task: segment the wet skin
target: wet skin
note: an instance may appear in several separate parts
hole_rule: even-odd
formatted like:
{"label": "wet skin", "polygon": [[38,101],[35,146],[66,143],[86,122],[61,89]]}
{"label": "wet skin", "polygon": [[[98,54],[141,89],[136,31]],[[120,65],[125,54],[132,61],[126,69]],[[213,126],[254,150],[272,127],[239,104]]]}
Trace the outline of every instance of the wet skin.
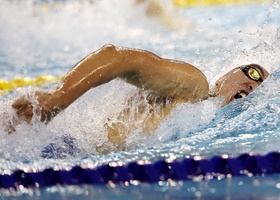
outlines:
{"label": "wet skin", "polygon": [[[250,79],[249,77],[245,75],[239,67],[236,68],[230,71],[219,79],[212,90],[212,92],[211,96],[220,96],[224,97],[224,103],[227,104],[231,102],[233,100],[237,98],[242,98],[247,96],[261,84],[262,84],[262,81],[258,81]],[[264,80],[269,76],[269,74],[267,70],[260,66],[255,64],[251,64],[246,66],[252,67],[257,70],[260,75],[261,79]]]}
{"label": "wet skin", "polygon": [[[143,123],[138,124],[144,132],[152,132],[157,128],[160,123],[178,103],[187,102],[194,103],[206,99],[210,96],[219,97],[224,97],[224,106],[236,98],[246,97],[249,94],[263,82],[253,80],[238,67],[230,71],[219,79],[209,94],[209,87],[208,82],[205,76],[201,71],[190,64],[184,62],[162,58],[148,51],[121,47],[116,47],[112,45],[105,45],[105,46],[89,55],[76,64],[66,75],[58,85],[56,89],[52,91],[39,91],[35,93],[38,103],[36,108],[29,99],[24,96],[16,100],[12,105],[18,116],[9,128],[10,132],[15,130],[15,125],[24,121],[31,124],[34,113],[41,117],[41,121],[48,122],[56,116],[61,111],[67,108],[73,102],[90,89],[108,82],[116,78],[120,78],[137,87],[150,93],[148,101],[152,106],[160,102],[162,111],[159,116],[152,108],[149,118],[144,118]],[[118,146],[120,142],[125,140],[127,134],[140,127],[135,127],[133,121],[130,127],[123,124],[117,123],[106,125],[108,132],[108,141]],[[269,74],[263,67],[253,64],[247,66],[252,67],[256,70],[255,74],[259,74],[260,78],[265,81]],[[129,116],[132,112],[128,109],[122,114]],[[120,117],[124,119],[129,118],[123,115]],[[139,114],[142,114],[140,107]]]}

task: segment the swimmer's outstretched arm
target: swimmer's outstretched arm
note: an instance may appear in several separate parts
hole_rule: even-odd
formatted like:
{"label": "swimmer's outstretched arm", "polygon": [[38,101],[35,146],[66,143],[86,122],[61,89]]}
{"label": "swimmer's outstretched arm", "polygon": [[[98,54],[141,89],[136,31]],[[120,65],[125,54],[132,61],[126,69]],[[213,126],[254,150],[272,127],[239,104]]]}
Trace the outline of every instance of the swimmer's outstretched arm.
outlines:
{"label": "swimmer's outstretched arm", "polygon": [[[68,107],[73,102],[91,88],[95,87],[108,82],[115,78],[119,77],[136,86],[150,91],[156,95],[162,97],[172,97],[174,100],[195,102],[208,97],[209,88],[207,80],[203,73],[191,65],[186,63],[162,58],[150,52],[146,51],[120,47],[116,47],[112,45],[105,45],[99,50],[94,52],[86,57],[78,63],[68,72],[64,78],[58,85],[55,91],[49,92],[37,92],[38,100],[41,107],[41,121],[48,121],[60,111]],[[18,100],[14,103],[13,107],[18,111],[22,101]],[[17,112],[21,115],[26,115],[21,113]]]}

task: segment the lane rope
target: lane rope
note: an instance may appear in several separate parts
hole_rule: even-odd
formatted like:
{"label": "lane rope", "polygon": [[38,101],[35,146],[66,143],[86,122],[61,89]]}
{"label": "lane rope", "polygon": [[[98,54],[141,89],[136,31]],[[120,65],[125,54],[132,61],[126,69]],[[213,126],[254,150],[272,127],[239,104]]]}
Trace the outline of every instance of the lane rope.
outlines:
{"label": "lane rope", "polygon": [[22,78],[17,78],[10,81],[0,79],[0,96],[2,96],[17,88],[28,86],[30,85],[35,86],[42,86],[46,84],[54,83],[60,80],[63,76],[55,77],[56,76],[47,75],[43,75],[33,79],[28,77]]}
{"label": "lane rope", "polygon": [[75,166],[70,169],[53,168],[49,168],[42,171],[37,171],[33,168],[27,169],[20,169],[15,171],[11,174],[0,173],[0,188],[8,189],[31,188],[59,186],[88,184],[95,185],[117,184],[132,185],[136,181],[142,183],[155,183],[161,181],[189,181],[194,180],[195,177],[201,180],[208,180],[226,178],[231,178],[235,176],[244,176],[251,177],[255,175],[268,175],[278,173],[280,173],[280,152],[271,152],[263,156],[256,154],[245,153],[235,157],[231,157],[227,155],[214,156],[210,159],[207,159],[200,156],[196,156],[191,158],[186,158],[179,161],[167,159],[157,161],[153,163],[149,163],[148,161],[141,160],[124,164],[121,161],[117,162],[113,162],[94,168],[87,166]]}
{"label": "lane rope", "polygon": [[268,2],[272,2],[272,0],[173,0],[174,5],[179,6],[187,7],[188,6],[199,6],[216,5],[232,4],[241,3],[259,3]]}
{"label": "lane rope", "polygon": [[[65,169],[49,168],[42,171],[37,171],[33,168],[27,169],[19,169],[9,174],[2,172],[0,175],[0,188],[9,189],[17,189],[23,187],[29,188],[48,187],[59,185],[76,185],[85,184],[102,185],[110,183],[119,184],[133,184],[133,180],[145,183],[154,183],[160,181],[167,181],[192,180],[196,177],[200,177],[202,180],[210,179],[214,179],[222,176],[226,178],[229,177],[240,176],[265,175],[280,173],[280,152],[271,152],[265,155],[251,154],[247,153],[234,157],[223,155],[215,156],[209,159],[199,156],[177,160],[171,160],[169,159],[159,160],[152,163],[142,160],[135,161],[124,165],[122,162],[113,162],[93,168],[88,166],[75,166],[70,169]],[[14,89],[30,85],[39,86],[56,82],[62,78],[47,75],[45,76],[40,76],[34,79],[28,78],[18,78],[11,81],[0,80],[0,95],[5,94]],[[174,4],[178,6],[207,5],[213,4],[259,2],[268,2],[268,0],[179,0],[174,0]]]}

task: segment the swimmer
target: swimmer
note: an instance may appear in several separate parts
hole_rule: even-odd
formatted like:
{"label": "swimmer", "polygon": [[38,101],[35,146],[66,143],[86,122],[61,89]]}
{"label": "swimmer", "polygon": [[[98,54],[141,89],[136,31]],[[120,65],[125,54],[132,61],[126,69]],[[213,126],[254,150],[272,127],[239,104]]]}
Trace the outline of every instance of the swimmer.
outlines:
{"label": "swimmer", "polygon": [[161,0],[135,0],[136,4],[140,4],[138,5],[144,4],[146,9],[145,10],[145,14],[148,16],[153,17],[158,19],[167,27],[180,32],[182,31],[186,31],[191,29],[191,22],[185,18],[183,18],[177,14],[176,9],[175,9],[173,4],[170,4],[170,2],[165,2]]}
{"label": "swimmer", "polygon": [[[224,98],[224,105],[229,104],[232,100],[245,97],[260,85],[270,74],[262,67],[256,64],[250,64],[241,66],[234,69],[225,74],[215,83],[214,87],[210,90],[206,77],[200,70],[190,64],[184,62],[162,58],[149,51],[141,50],[110,45],[106,45],[87,56],[75,65],[65,76],[53,91],[37,91],[35,94],[38,104],[35,108],[28,95],[23,96],[13,102],[12,107],[16,111],[18,118],[10,127],[10,132],[15,130],[17,124],[23,122],[31,123],[34,115],[39,115],[41,121],[47,123],[63,110],[89,90],[106,83],[116,78],[120,78],[133,85],[148,93],[146,101],[151,105],[160,104],[160,111],[153,107],[149,108],[148,117],[136,117],[143,120],[136,128],[135,123],[130,121],[130,125],[120,122],[110,123],[110,119],[105,125],[108,131],[108,141],[117,146],[121,146],[127,135],[132,131],[142,125],[143,132],[151,133],[157,128],[159,124],[170,112],[178,103],[187,102],[195,103],[206,99],[209,97],[220,97]],[[129,108],[124,111],[120,117],[121,120],[128,120],[131,111]],[[140,105],[136,113],[141,116],[143,108]]]}

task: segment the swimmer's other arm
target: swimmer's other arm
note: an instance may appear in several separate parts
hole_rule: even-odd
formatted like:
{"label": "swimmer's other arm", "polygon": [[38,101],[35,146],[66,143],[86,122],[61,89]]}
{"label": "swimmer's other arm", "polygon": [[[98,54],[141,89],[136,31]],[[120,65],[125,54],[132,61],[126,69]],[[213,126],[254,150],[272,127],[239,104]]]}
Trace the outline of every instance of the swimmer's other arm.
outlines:
{"label": "swimmer's other arm", "polygon": [[[38,92],[36,93],[39,104],[41,108],[41,121],[49,121],[58,113],[69,106],[73,102],[91,88],[95,87],[108,82],[115,78],[119,77],[125,80],[129,83],[149,91],[155,95],[161,97],[171,97],[174,101],[189,102],[195,102],[208,97],[209,88],[207,80],[203,73],[188,63],[171,60],[162,58],[150,52],[146,51],[120,47],[116,47],[112,45],[105,45],[100,49],[90,54],[74,66],[66,75],[53,92]],[[16,109],[19,115],[25,115],[24,112],[19,112],[19,108],[23,105],[23,100],[18,99],[12,106]]]}

